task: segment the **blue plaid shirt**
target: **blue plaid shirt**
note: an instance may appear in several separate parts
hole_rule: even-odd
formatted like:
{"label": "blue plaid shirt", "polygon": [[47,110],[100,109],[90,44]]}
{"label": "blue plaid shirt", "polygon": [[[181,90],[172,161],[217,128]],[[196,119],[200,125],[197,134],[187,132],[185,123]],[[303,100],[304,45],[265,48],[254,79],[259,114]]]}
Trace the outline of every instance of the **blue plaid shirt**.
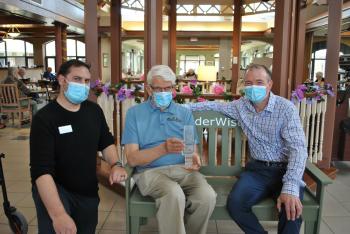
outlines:
{"label": "blue plaid shirt", "polygon": [[238,100],[228,103],[212,102],[208,102],[189,104],[185,105],[193,111],[212,110],[220,112],[233,119],[237,120],[248,139],[251,157],[257,160],[280,162],[288,162],[287,170],[282,180],[283,184],[281,193],[285,193],[299,197],[299,192],[300,186],[306,186],[302,179],[305,167],[307,156],[307,151],[304,132],[302,128],[299,116],[297,110],[292,102],[284,98],[277,96],[270,92],[268,104],[263,111],[257,113],[254,107],[249,100],[243,97]]}

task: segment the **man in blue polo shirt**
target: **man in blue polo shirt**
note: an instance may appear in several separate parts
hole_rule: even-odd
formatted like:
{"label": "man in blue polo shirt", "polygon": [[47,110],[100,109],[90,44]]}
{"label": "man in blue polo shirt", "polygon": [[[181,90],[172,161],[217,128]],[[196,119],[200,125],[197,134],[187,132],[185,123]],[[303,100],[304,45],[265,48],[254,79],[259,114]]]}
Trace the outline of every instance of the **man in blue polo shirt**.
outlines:
{"label": "man in blue polo shirt", "polygon": [[172,92],[176,77],[172,70],[166,65],[156,65],[148,72],[146,90],[150,97],[147,101],[129,109],[127,113],[125,127],[122,138],[122,143],[125,147],[128,164],[136,168],[137,173],[133,176],[142,195],[152,196],[156,200],[159,234],[183,234],[188,233],[199,234],[206,233],[209,218],[215,206],[216,200],[216,193],[207,182],[203,175],[199,173],[200,160],[196,151],[193,156],[193,163],[191,168],[184,168],[184,157],[181,153],[184,148],[183,139],[183,130],[185,125],[194,125],[194,120],[191,112],[172,101]]}

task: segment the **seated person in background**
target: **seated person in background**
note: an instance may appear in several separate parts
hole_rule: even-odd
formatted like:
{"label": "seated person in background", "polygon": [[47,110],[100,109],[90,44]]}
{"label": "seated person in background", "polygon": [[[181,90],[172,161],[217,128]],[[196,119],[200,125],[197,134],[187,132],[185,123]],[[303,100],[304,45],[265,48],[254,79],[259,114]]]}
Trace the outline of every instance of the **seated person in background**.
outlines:
{"label": "seated person in background", "polygon": [[[40,103],[39,97],[37,93],[31,93],[31,92],[22,81],[18,79],[18,69],[15,67],[11,67],[9,68],[8,69],[8,75],[3,82],[5,84],[17,84],[17,89],[18,87],[20,97],[24,97],[25,96],[33,98],[35,100],[30,100],[32,109],[33,116],[37,111],[37,103]],[[27,105],[27,101],[29,100],[23,100],[21,104],[23,105]]]}
{"label": "seated person in background", "polygon": [[189,69],[187,73],[186,73],[184,78],[187,79],[192,80],[196,80],[197,78],[197,73],[196,75],[194,69]]}
{"label": "seated person in background", "polygon": [[321,71],[315,73],[317,74],[315,74],[316,78],[315,82],[316,82],[321,86],[325,85],[324,84],[325,78],[324,80],[323,73],[324,72],[319,72]]}
{"label": "seated person in background", "polygon": [[200,160],[196,150],[193,156],[193,164],[191,168],[184,168],[184,157],[181,152],[185,148],[182,141],[184,125],[194,125],[194,120],[191,112],[172,101],[172,92],[176,77],[172,70],[166,65],[158,65],[151,68],[147,77],[147,92],[150,98],[144,103],[132,107],[127,111],[125,127],[122,138],[122,144],[124,145],[128,164],[136,169],[136,173],[133,177],[142,195],[154,197],[156,203],[159,234],[183,234],[187,233],[200,234],[206,233],[208,222],[216,203],[216,193],[207,182],[203,175],[198,172],[200,165]]}
{"label": "seated person in background", "polygon": [[56,80],[56,76],[52,73],[52,69],[51,67],[47,67],[47,69],[43,74],[43,78],[47,79],[51,81],[55,81]]}
{"label": "seated person in background", "polygon": [[29,83],[30,80],[31,79],[26,77],[26,72],[25,68],[19,68],[18,71],[18,79],[22,81],[22,82],[26,84]]}

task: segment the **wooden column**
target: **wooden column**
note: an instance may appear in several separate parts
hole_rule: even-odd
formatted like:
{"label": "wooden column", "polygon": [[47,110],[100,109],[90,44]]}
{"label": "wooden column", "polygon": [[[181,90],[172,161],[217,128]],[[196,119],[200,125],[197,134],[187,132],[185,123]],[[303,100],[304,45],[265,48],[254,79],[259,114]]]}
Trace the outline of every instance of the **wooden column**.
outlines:
{"label": "wooden column", "polygon": [[[295,50],[294,63],[293,76],[292,74],[293,81],[291,89],[293,90],[304,81],[307,79],[307,76],[304,76],[305,63],[307,63],[304,56],[305,52],[305,44],[306,22],[306,16],[307,10],[306,5],[303,4],[301,0],[298,0],[296,4],[296,19],[295,24],[296,28],[295,45],[296,45]],[[290,96],[291,92],[289,92]]]}
{"label": "wooden column", "polygon": [[55,71],[58,72],[59,68],[63,62],[65,62],[67,59],[67,45],[66,47],[67,30],[66,32],[67,25],[64,24],[56,21],[55,23],[54,21],[55,29],[55,46],[56,46],[55,50],[56,54],[55,65]]}
{"label": "wooden column", "polygon": [[111,2],[111,6],[110,11],[111,15],[110,20],[111,18],[111,53],[111,83],[114,84],[119,82],[121,78],[121,24],[121,0],[112,0]]}
{"label": "wooden column", "polygon": [[[327,45],[326,65],[325,70],[325,80],[333,86],[336,96],[339,59],[340,42],[342,11],[343,0],[339,0],[337,1],[328,1],[328,22]],[[330,167],[331,158],[332,152],[333,136],[334,128],[338,128],[340,126],[334,126],[335,115],[336,107],[336,97],[329,97],[327,103],[327,109],[325,117],[324,145],[323,148],[323,160],[319,164],[320,167]]]}
{"label": "wooden column", "polygon": [[[122,59],[121,54],[122,54],[121,47],[121,30],[122,32],[121,23],[121,0],[112,0],[111,3],[110,13],[111,15],[110,20],[111,18],[111,52],[110,50],[111,58],[111,84],[115,84],[120,82],[121,78],[122,67],[121,62]],[[117,119],[119,115],[120,117],[122,105],[119,102],[119,113],[118,111],[118,107],[116,102],[114,102],[113,117],[113,130],[115,137],[115,144],[120,147],[120,137],[122,133],[121,128],[122,118]],[[119,124],[119,133],[118,130],[118,122]]]}
{"label": "wooden column", "polygon": [[177,0],[169,0],[170,9],[169,10],[168,29],[168,39],[169,43],[168,50],[169,48],[168,55],[169,66],[176,74],[176,35],[177,27],[176,8]]}
{"label": "wooden column", "polygon": [[273,41],[274,50],[273,55],[273,70],[272,77],[274,84],[272,90],[274,93],[283,97],[288,97],[288,81],[289,77],[290,53],[290,44],[293,39],[291,33],[291,28],[293,5],[293,0],[288,1],[276,1],[275,18],[275,35]]}
{"label": "wooden column", "polygon": [[145,76],[152,66],[157,65],[162,63],[162,4],[163,0],[152,0],[148,1],[145,1],[145,32]]}
{"label": "wooden column", "polygon": [[304,58],[304,62],[303,77],[308,78],[312,78],[310,77],[311,61],[312,52],[313,38],[313,32],[307,32],[305,36],[305,43]]}
{"label": "wooden column", "polygon": [[234,20],[233,24],[232,45],[232,77],[231,90],[232,94],[236,94],[237,83],[239,78],[240,66],[240,58],[241,40],[241,36],[242,14],[242,1],[240,0],[234,0]]}
{"label": "wooden column", "polygon": [[[98,79],[100,79],[99,75],[98,58],[99,58],[98,53],[98,25],[97,4],[97,0],[88,0],[90,1],[84,0],[85,13],[84,20],[85,37],[86,55],[86,62],[91,65],[90,71],[91,73],[91,83],[95,82]],[[96,96],[90,93],[89,99],[95,101],[96,101]]]}

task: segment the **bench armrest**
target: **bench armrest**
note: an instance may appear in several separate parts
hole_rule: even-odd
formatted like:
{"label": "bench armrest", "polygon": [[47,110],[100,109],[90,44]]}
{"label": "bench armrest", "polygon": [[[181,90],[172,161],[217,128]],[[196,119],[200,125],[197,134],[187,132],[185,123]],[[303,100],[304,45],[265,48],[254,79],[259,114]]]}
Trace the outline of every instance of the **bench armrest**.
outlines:
{"label": "bench armrest", "polygon": [[317,185],[316,191],[314,194],[309,188],[310,193],[316,200],[320,205],[321,206],[322,206],[324,194],[325,186],[332,183],[332,180],[323,172],[316,166],[312,163],[308,161],[307,162],[306,168],[305,170],[308,175],[313,179],[314,179]]}
{"label": "bench armrest", "polygon": [[332,183],[332,180],[323,172],[316,166],[312,163],[308,161],[306,167],[306,172],[311,178],[315,180],[318,186],[321,185],[327,185]]}

